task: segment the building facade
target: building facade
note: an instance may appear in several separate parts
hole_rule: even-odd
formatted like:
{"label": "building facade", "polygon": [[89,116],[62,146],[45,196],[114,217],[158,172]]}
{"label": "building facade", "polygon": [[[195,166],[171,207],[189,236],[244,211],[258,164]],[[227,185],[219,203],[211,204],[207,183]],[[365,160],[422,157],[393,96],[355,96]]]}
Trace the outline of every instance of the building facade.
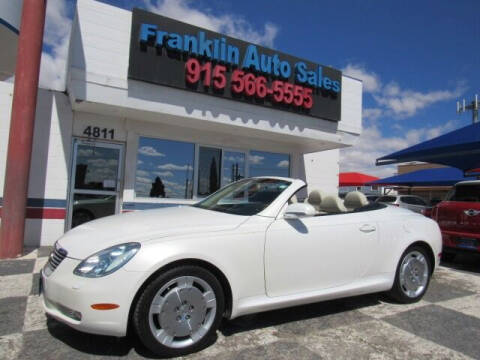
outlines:
{"label": "building facade", "polygon": [[[319,188],[334,195],[338,192],[339,148],[353,146],[361,131],[362,83],[336,70],[140,10],[128,11],[92,0],[78,0],[71,36],[65,93],[39,89],[30,180],[25,243],[29,245],[49,245],[70,228],[96,218],[122,212],[193,203],[231,182],[245,177],[266,175],[285,176],[304,179],[310,189]],[[0,82],[0,174],[4,173],[13,85]],[[0,192],[3,188],[3,176],[0,176]]]}

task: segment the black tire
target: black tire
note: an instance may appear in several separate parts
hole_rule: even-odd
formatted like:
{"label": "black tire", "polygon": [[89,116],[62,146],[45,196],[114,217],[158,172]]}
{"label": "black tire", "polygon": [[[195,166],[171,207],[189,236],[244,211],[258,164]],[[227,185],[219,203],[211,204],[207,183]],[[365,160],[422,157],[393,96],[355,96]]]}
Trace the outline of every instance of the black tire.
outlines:
{"label": "black tire", "polygon": [[[394,283],[391,289],[387,294],[390,298],[397,302],[406,304],[418,302],[424,295],[428,288],[431,277],[432,271],[432,266],[431,261],[427,252],[424,247],[414,245],[405,250],[400,259],[397,266],[395,278]],[[425,259],[428,266],[427,277],[426,284],[422,292],[414,296],[408,296],[403,288],[400,280],[400,276],[401,266],[403,262],[406,257],[413,253],[413,252],[417,252],[422,254]]]}
{"label": "black tire", "polygon": [[[215,276],[207,270],[199,266],[187,265],[177,267],[173,268],[163,273],[146,286],[136,303],[132,318],[133,327],[140,340],[149,350],[158,355],[171,357],[184,355],[198,351],[209,345],[214,337],[222,319],[225,307],[225,302],[223,290],[221,284]],[[166,346],[158,341],[153,334],[149,324],[149,310],[153,300],[158,291],[165,285],[172,280],[184,276],[192,276],[200,278],[210,286],[215,294],[216,302],[216,313],[212,325],[206,334],[198,341],[188,346],[177,348]]]}

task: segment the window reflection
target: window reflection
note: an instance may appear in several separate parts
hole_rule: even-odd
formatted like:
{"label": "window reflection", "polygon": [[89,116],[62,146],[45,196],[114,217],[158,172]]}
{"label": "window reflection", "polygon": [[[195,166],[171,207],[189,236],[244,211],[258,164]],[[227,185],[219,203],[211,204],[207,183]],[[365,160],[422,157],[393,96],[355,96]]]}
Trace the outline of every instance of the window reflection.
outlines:
{"label": "window reflection", "polygon": [[116,206],[116,196],[114,195],[77,194],[75,194],[73,198],[72,218],[71,227],[73,228],[89,221],[99,218],[115,214]]}
{"label": "window reflection", "polygon": [[254,151],[250,151],[249,158],[249,177],[264,176],[272,176],[289,177],[290,171],[290,159],[288,154],[274,153],[268,152]]}
{"label": "window reflection", "polygon": [[194,144],[183,142],[143,137],[140,137],[137,153],[137,164],[135,190],[137,197],[171,198],[189,199],[193,197],[193,178]]}
{"label": "window reflection", "polygon": [[241,152],[228,151],[224,151],[223,166],[223,186],[228,184],[245,178],[245,154]]}
{"label": "window reflection", "polygon": [[198,180],[198,196],[205,196],[211,194],[220,188],[220,177],[221,155],[221,149],[206,147],[199,147],[199,157]]}
{"label": "window reflection", "polygon": [[119,159],[120,150],[115,148],[97,147],[90,145],[78,145],[76,155],[75,189],[92,190],[100,190],[115,191],[117,184],[118,159]]}

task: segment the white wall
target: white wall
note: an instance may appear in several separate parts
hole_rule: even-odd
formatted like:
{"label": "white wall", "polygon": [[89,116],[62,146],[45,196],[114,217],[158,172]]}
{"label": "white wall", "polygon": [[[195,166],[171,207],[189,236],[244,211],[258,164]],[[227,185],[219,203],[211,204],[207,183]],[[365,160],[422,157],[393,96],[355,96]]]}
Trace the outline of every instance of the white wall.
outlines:
{"label": "white wall", "polygon": [[3,197],[5,168],[8,144],[8,138],[10,125],[11,109],[13,94],[13,84],[11,83],[0,82],[0,197]]}
{"label": "white wall", "polygon": [[304,156],[306,179],[309,191],[314,189],[318,189],[328,194],[337,195],[338,193],[339,159],[339,151],[338,149],[321,152],[306,154]]}
{"label": "white wall", "polygon": [[[29,183],[28,198],[33,199],[66,200],[69,175],[73,115],[68,97],[62,93],[40,89],[38,95]],[[5,170],[13,90],[13,84],[0,81],[0,197],[3,197]],[[44,245],[50,245],[64,233],[64,220],[54,219],[27,219],[26,224],[25,244],[29,246]]]}
{"label": "white wall", "polygon": [[0,57],[0,80],[4,80],[10,77],[14,74],[17,51],[18,36],[18,32],[20,28],[21,13],[23,0],[0,0],[0,20],[8,25],[0,23],[0,47],[2,50],[2,54]]}

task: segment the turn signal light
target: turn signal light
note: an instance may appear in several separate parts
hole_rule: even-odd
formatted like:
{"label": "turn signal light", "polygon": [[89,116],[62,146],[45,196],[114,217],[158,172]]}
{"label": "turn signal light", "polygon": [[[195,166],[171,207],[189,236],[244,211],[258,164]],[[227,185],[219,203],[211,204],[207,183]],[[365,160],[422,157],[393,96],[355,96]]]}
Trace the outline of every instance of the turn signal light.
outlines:
{"label": "turn signal light", "polygon": [[92,304],[91,307],[92,309],[97,310],[110,310],[115,309],[119,307],[120,306],[116,304],[104,303],[100,303],[98,304]]}

